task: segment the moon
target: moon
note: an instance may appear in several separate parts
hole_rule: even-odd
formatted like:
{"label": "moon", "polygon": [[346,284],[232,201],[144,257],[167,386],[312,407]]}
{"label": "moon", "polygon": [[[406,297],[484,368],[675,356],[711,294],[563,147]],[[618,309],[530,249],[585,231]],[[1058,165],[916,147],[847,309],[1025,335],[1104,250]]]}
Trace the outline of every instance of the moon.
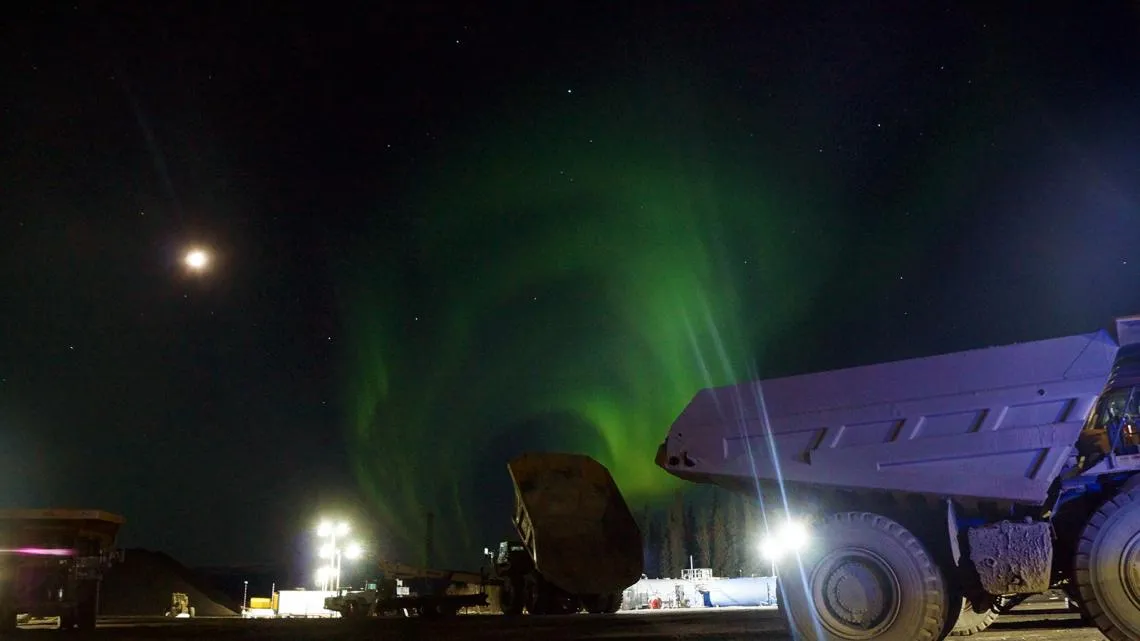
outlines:
{"label": "moon", "polygon": [[187,250],[184,259],[184,263],[189,270],[196,272],[204,271],[209,266],[210,260],[210,255],[206,250],[198,248]]}

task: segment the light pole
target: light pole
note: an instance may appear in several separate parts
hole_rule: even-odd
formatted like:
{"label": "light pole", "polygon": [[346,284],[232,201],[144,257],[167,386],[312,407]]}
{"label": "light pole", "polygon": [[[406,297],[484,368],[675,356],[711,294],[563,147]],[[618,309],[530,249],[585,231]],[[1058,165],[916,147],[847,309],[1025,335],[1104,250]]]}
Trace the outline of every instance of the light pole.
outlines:
{"label": "light pole", "polygon": [[243,613],[247,608],[248,598],[248,580],[243,580],[243,596],[242,609]]}

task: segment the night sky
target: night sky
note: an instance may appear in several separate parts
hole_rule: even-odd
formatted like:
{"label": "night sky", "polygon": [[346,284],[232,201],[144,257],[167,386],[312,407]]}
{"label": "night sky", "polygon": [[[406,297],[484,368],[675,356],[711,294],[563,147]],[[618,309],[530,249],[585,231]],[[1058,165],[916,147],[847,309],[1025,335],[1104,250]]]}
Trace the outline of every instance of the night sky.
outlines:
{"label": "night sky", "polygon": [[[260,563],[309,558],[309,533],[321,513],[350,517],[380,555],[417,562],[425,512],[435,512],[439,563],[476,567],[482,547],[509,533],[507,458],[528,448],[578,450],[601,458],[635,505],[665,496],[678,484],[652,463],[673,416],[706,385],[1097,330],[1117,315],[1140,311],[1140,12],[1132,2],[1060,3],[837,3],[703,2],[445,4],[221,3],[42,3],[7,14],[0,36],[0,505],[100,506],[128,517],[123,543],[164,550],[188,564]],[[212,250],[210,269],[191,274],[180,261],[191,245]]]}

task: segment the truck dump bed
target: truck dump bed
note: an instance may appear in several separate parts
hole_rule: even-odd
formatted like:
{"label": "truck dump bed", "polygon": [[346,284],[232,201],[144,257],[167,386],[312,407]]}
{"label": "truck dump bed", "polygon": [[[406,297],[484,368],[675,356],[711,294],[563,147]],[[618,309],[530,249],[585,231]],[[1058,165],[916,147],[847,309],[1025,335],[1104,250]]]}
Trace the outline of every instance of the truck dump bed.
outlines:
{"label": "truck dump bed", "polygon": [[557,453],[527,453],[509,462],[508,467],[515,489],[515,526],[538,571],[544,578],[565,591],[580,595],[619,593],[637,581],[643,572],[641,533],[609,471],[597,461],[585,455]]}
{"label": "truck dump bed", "polygon": [[93,557],[101,555],[112,548],[119,529],[124,522],[122,516],[98,510],[22,509],[1,509],[0,514],[0,549],[9,554],[36,556],[40,555]]}
{"label": "truck dump bed", "polygon": [[701,390],[674,422],[656,458],[659,465],[680,478],[738,488],[752,484],[754,479],[850,488],[876,489],[1031,504],[1042,504],[1052,481],[1068,460],[1083,423],[1105,383],[1119,346],[1106,331]]}

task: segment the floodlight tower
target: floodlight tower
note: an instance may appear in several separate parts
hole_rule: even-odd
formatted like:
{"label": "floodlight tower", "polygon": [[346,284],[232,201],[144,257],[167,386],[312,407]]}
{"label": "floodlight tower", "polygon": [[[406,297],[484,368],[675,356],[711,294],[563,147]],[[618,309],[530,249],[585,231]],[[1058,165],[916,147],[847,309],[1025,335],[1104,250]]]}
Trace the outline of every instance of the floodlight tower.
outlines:
{"label": "floodlight tower", "polygon": [[344,521],[334,524],[328,521],[322,521],[317,530],[317,534],[321,542],[318,552],[319,557],[326,560],[328,565],[322,568],[318,573],[317,581],[324,591],[339,591],[342,563],[342,558],[346,553],[350,560],[361,556],[362,549],[360,545],[354,542],[350,543],[343,549],[338,544],[338,538],[343,540],[350,532],[350,525]]}

